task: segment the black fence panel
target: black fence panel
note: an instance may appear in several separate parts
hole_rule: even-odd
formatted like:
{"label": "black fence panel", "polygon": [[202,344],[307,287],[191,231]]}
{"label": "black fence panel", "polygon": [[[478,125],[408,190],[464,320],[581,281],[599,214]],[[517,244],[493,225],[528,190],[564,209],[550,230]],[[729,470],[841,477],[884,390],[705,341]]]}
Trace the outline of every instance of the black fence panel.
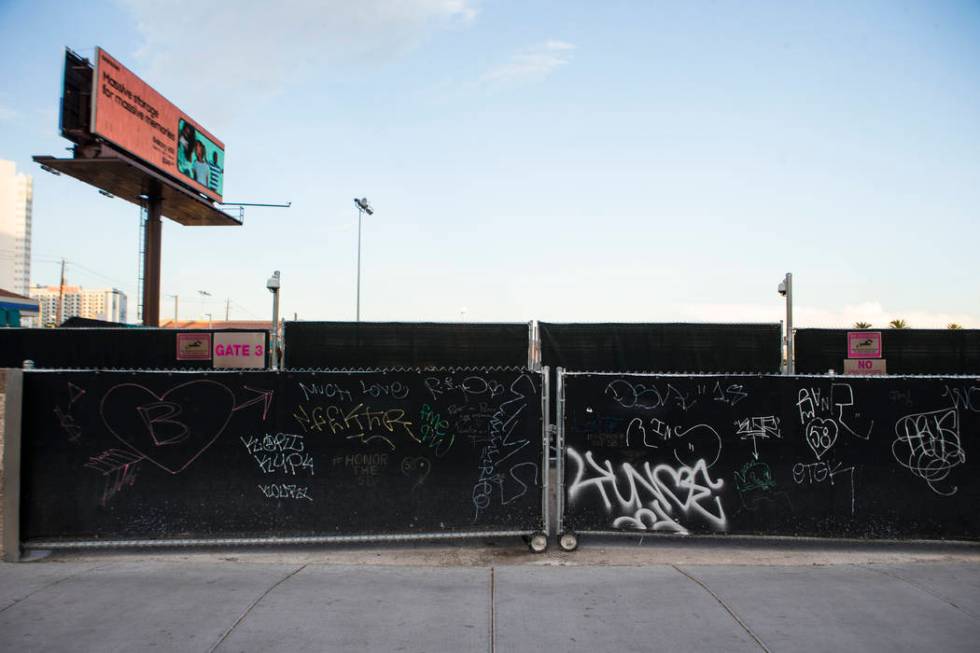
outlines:
{"label": "black fence panel", "polygon": [[[980,374],[980,329],[881,329],[882,339],[882,351],[889,374],[964,374],[971,375]],[[796,329],[795,334],[795,349],[796,371],[802,374],[836,372],[843,373],[843,362],[847,357],[847,333],[857,329]]]}
{"label": "black fence panel", "polygon": [[[24,329],[0,329],[0,367],[22,367],[24,360],[32,360],[36,368],[63,369],[154,369],[208,369],[213,367],[209,351],[205,359],[181,360],[177,358],[178,334],[206,334],[225,333],[256,332],[248,329],[199,330],[137,328],[82,328]],[[268,352],[268,335],[266,331],[264,350]],[[268,365],[268,353],[264,363]]]}
{"label": "black fence panel", "polygon": [[542,364],[555,368],[560,367],[582,371],[730,372],[778,373],[781,363],[781,328],[779,324],[595,323],[556,324],[543,322],[539,324]]}
{"label": "black fence panel", "polygon": [[432,372],[292,373],[258,372],[24,372],[24,386],[21,532],[25,541],[52,543],[145,540],[314,537],[484,533],[543,530],[541,374],[518,370]]}
{"label": "black fence panel", "polygon": [[284,333],[286,367],[293,369],[370,369],[408,367],[412,368],[528,366],[529,325],[525,323],[385,323],[363,322],[285,322]]}
{"label": "black fence panel", "polygon": [[975,450],[980,448],[980,379],[892,377],[866,378],[751,376],[676,376],[571,374],[564,377],[563,529],[575,531],[617,531],[893,538],[980,538],[980,467]]}

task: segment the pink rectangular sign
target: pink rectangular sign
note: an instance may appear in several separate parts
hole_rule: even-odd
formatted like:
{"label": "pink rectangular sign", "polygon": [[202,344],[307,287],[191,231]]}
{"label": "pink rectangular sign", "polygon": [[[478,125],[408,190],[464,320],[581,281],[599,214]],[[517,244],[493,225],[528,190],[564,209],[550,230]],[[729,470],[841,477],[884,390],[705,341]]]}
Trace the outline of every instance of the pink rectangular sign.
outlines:
{"label": "pink rectangular sign", "polygon": [[852,331],[847,333],[847,357],[852,359],[869,358],[882,358],[882,339],[880,331]]}

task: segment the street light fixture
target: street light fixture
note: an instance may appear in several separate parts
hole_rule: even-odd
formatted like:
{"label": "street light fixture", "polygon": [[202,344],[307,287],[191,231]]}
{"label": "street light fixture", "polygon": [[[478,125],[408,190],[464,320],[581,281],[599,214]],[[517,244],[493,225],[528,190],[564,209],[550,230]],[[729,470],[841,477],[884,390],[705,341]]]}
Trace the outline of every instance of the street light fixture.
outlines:
{"label": "street light fixture", "polygon": [[792,273],[786,273],[784,279],[779,285],[777,289],[779,294],[785,297],[786,307],[786,334],[784,340],[786,347],[786,355],[785,374],[790,375],[795,374],[794,349],[793,314]]}
{"label": "street light fixture", "polygon": [[374,211],[368,202],[367,197],[363,198],[355,198],[354,202],[358,210],[358,237],[357,260],[357,279],[356,312],[356,321],[360,322],[360,287],[361,265],[361,234],[362,214],[366,212],[369,215],[373,215]]}

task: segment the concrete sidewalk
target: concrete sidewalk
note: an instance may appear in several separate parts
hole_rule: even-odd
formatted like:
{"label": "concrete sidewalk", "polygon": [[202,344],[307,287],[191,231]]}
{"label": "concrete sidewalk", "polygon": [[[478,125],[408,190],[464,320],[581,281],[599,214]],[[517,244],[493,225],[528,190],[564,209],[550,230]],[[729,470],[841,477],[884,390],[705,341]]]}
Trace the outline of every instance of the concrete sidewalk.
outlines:
{"label": "concrete sidewalk", "polygon": [[[810,564],[844,555],[832,547],[785,554],[755,547],[746,558],[712,565],[710,552],[695,544],[671,565],[655,547],[603,546],[570,554],[537,556],[497,548],[487,553],[484,547],[414,547],[386,552],[384,564],[336,564],[320,550],[281,551],[60,555],[40,562],[0,565],[0,650],[156,651],[525,651],[770,650],[975,651],[980,637],[980,569],[976,549],[905,551],[871,549],[834,564]],[[438,560],[440,553],[460,549],[483,553],[492,564],[466,564],[451,556]],[[398,566],[399,557],[412,560],[413,550],[431,563],[423,566]],[[375,551],[355,549],[369,560]]]}

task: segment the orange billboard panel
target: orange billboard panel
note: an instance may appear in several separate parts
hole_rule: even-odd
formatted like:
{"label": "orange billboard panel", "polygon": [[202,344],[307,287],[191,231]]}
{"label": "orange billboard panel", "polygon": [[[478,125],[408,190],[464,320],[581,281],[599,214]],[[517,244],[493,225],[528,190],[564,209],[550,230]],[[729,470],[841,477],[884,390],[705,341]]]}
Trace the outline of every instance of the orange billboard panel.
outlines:
{"label": "orange billboard panel", "polygon": [[101,48],[97,48],[91,124],[92,133],[119,147],[186,185],[216,201],[221,201],[223,196],[224,144]]}

